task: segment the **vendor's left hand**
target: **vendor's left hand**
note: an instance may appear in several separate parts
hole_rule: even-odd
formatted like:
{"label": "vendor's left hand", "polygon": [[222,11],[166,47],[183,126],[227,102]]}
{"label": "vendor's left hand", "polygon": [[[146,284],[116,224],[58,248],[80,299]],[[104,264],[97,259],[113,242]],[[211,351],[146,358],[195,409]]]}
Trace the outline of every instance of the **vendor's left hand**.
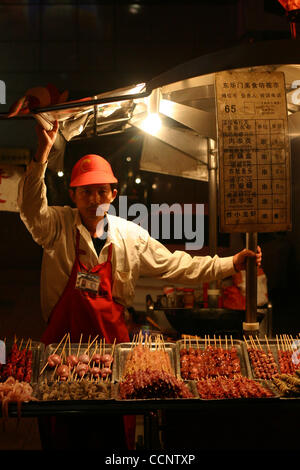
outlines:
{"label": "vendor's left hand", "polygon": [[245,249],[238,253],[234,255],[233,260],[234,267],[237,272],[239,272],[246,269],[246,264],[247,258],[252,258],[256,257],[256,265],[261,267],[262,253],[261,249],[258,245],[257,247],[257,251],[256,253],[251,250],[247,249]]}

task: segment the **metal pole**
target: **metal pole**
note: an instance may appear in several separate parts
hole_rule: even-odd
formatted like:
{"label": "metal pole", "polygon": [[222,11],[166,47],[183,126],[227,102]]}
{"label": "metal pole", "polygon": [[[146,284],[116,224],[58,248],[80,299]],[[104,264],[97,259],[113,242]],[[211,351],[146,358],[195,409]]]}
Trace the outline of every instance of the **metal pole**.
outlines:
{"label": "metal pole", "polygon": [[[257,273],[256,258],[248,258],[246,268],[246,311],[245,322],[243,322],[243,328],[245,335],[249,334],[253,335],[258,334],[259,326],[259,322],[257,322]],[[246,234],[246,248],[255,252],[256,252],[257,248],[257,233],[251,232]]]}
{"label": "metal pole", "polygon": [[[217,251],[217,219],[218,221],[217,196],[217,151],[215,147],[215,141],[211,139],[208,139],[208,172],[209,194],[209,252],[210,256],[216,255]],[[208,303],[209,307],[218,307],[218,298],[219,292],[217,288],[217,282],[213,280],[210,284],[208,292]]]}

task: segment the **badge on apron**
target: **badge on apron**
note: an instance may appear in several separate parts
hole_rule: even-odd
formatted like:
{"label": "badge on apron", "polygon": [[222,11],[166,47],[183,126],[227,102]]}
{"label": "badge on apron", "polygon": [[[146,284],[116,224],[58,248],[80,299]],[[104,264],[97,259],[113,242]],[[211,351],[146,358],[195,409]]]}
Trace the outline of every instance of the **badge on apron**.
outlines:
{"label": "badge on apron", "polygon": [[99,290],[100,282],[100,277],[97,275],[90,273],[82,272],[78,272],[77,275],[76,283],[75,287],[78,289],[91,292],[95,294],[97,294]]}

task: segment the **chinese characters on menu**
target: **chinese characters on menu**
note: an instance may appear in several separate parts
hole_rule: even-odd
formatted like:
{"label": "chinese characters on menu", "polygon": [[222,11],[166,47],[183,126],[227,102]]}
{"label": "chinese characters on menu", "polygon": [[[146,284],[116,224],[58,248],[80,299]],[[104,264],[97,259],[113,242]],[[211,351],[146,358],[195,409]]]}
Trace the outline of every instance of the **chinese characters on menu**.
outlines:
{"label": "chinese characters on menu", "polygon": [[216,86],[220,180],[220,230],[226,232],[236,231],[243,232],[253,231],[270,232],[290,229],[291,224],[290,215],[290,158],[284,76],[282,72],[223,72],[216,75]]}

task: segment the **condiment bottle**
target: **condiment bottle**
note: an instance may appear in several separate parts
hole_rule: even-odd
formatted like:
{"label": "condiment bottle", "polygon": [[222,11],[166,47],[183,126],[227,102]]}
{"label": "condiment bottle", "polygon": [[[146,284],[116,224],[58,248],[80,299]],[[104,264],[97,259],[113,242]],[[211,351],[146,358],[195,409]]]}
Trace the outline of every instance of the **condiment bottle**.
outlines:
{"label": "condiment bottle", "polygon": [[190,288],[184,288],[184,308],[193,308],[194,306],[194,289]]}
{"label": "condiment bottle", "polygon": [[177,289],[176,287],[176,305],[179,309],[180,308],[184,307],[184,288],[182,288],[178,287]]}

